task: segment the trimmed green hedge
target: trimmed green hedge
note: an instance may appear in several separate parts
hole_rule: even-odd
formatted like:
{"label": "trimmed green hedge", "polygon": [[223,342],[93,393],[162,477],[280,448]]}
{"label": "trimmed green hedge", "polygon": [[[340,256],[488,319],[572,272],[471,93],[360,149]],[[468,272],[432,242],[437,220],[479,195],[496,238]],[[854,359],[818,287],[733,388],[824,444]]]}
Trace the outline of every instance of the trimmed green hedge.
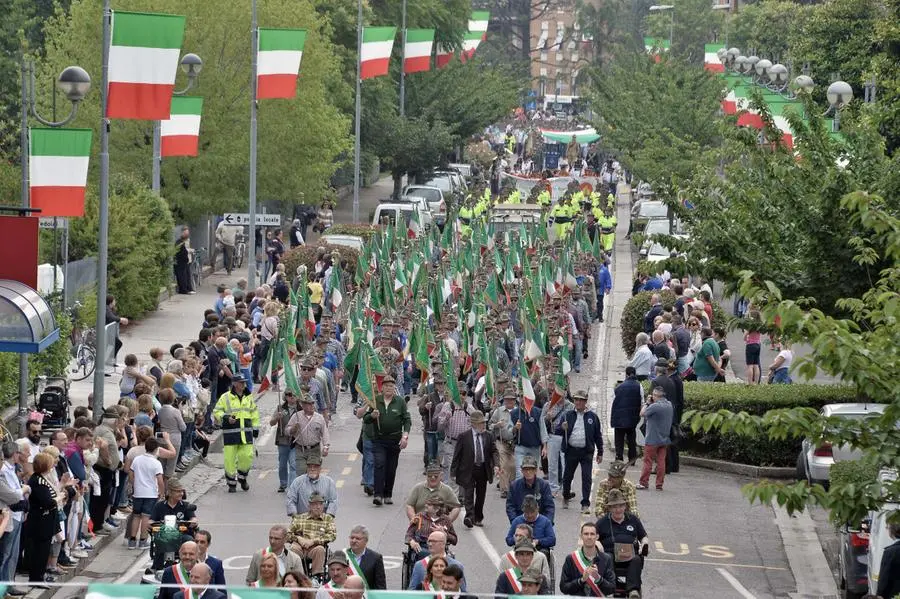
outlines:
{"label": "trimmed green hedge", "polygon": [[[674,305],[676,297],[670,290],[661,290],[659,291],[647,291],[641,292],[629,299],[624,308],[621,319],[621,338],[622,346],[629,357],[635,352],[635,338],[637,334],[643,331],[643,318],[651,306],[650,299],[654,293],[658,293],[663,307],[669,309]],[[712,305],[713,315],[713,324],[727,326],[730,316],[714,301]]]}
{"label": "trimmed green hedge", "polygon": [[293,280],[296,275],[297,267],[302,264],[306,265],[308,272],[312,272],[315,265],[317,252],[318,247],[324,247],[329,255],[333,251],[337,251],[340,255],[342,260],[347,260],[347,270],[352,279],[356,269],[359,255],[358,251],[350,247],[327,244],[320,246],[309,245],[299,246],[286,252],[282,260],[285,265],[286,273],[289,279]]}
{"label": "trimmed green hedge", "polygon": [[[801,407],[809,407],[817,410],[827,404],[859,401],[854,388],[847,385],[827,385],[805,384],[748,386],[741,384],[725,384],[690,382],[685,384],[685,411],[713,412],[721,409],[763,416],[768,410]],[[715,432],[706,433],[702,432],[694,433],[684,425],[685,440],[682,446],[684,450],[699,456],[758,466],[795,467],[802,439],[798,438],[776,441],[763,435],[751,437]]]}
{"label": "trimmed green hedge", "polygon": [[366,243],[377,233],[381,231],[381,226],[363,224],[336,224],[325,231],[324,235],[352,235],[361,237]]}

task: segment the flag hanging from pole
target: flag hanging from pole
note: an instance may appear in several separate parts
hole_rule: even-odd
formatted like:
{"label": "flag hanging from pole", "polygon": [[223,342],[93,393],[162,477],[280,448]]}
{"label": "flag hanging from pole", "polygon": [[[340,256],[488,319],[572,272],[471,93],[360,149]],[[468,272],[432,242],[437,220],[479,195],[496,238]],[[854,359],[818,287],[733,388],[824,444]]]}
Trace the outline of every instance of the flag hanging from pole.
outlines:
{"label": "flag hanging from pole", "polygon": [[297,80],[307,33],[305,29],[281,29],[259,28],[258,33],[257,76],[257,99],[292,98],[296,95]]}
{"label": "flag hanging from pole", "polygon": [[84,215],[85,194],[92,137],[92,129],[31,128],[29,132],[29,190],[31,207],[41,209],[40,216],[71,217],[80,217]]}
{"label": "flag hanging from pole", "polygon": [[404,73],[408,74],[430,70],[431,66],[431,56],[435,33],[435,29],[408,29],[406,32],[406,40],[404,48],[404,61],[403,65]]}
{"label": "flag hanging from pole", "polygon": [[436,68],[442,68],[448,65],[452,59],[454,55],[453,49],[449,47],[438,43],[436,53]]}
{"label": "flag hanging from pole", "polygon": [[186,97],[172,96],[170,119],[160,121],[161,147],[160,157],[193,156],[198,156],[199,132],[203,101],[202,97]]}
{"label": "flag hanging from pole", "polygon": [[185,25],[185,16],[114,11],[111,18],[111,39],[109,51],[109,60],[106,116],[112,119],[164,120],[169,118],[173,90],[180,57]]}
{"label": "flag hanging from pole", "polygon": [[363,42],[360,50],[361,72],[361,79],[367,79],[387,75],[397,27],[364,27],[363,32]]}
{"label": "flag hanging from pole", "polygon": [[474,11],[469,20],[468,31],[464,37],[463,48],[461,55],[461,60],[465,61],[473,56],[479,44],[486,39],[486,34],[490,16],[490,11]]}

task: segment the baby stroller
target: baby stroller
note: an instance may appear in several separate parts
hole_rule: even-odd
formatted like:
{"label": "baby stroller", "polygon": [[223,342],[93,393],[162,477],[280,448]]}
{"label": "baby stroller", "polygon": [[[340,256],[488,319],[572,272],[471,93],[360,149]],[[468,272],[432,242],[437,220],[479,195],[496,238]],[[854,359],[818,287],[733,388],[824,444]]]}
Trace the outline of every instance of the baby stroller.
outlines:
{"label": "baby stroller", "polygon": [[40,415],[44,430],[66,428],[71,422],[69,414],[70,407],[69,390],[69,383],[67,379],[60,377],[46,377],[45,383],[37,398],[35,408],[36,415]]}

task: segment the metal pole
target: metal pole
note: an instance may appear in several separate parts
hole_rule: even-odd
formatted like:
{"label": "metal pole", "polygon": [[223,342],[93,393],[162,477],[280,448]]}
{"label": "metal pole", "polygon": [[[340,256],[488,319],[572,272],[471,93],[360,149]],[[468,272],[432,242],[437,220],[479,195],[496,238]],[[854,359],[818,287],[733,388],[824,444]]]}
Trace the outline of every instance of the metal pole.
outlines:
{"label": "metal pole", "polygon": [[[23,208],[29,208],[29,165],[30,153],[27,116],[29,104],[29,73],[30,65],[23,53],[21,72],[21,119],[20,148],[22,178],[21,185],[21,200]],[[25,429],[28,399],[27,394],[27,382],[29,377],[27,354],[22,353],[19,357],[19,418],[20,430],[24,433]]]}
{"label": "metal pole", "polygon": [[95,421],[99,421],[104,405],[105,356],[107,343],[105,327],[107,284],[109,205],[109,122],[106,116],[108,98],[107,93],[109,69],[109,53],[112,13],[109,0],[104,0],[103,7],[102,81],[100,86],[101,104],[100,151],[99,227],[97,271],[97,298],[95,332],[96,336],[96,348],[92,411]]}
{"label": "metal pole", "polygon": [[160,121],[153,121],[152,159],[152,172],[151,189],[156,195],[160,195],[160,184],[161,176],[160,172],[161,166],[161,128]]}
{"label": "metal pole", "polygon": [[669,37],[670,45],[670,49],[669,47],[670,55],[674,50],[673,36],[674,20],[675,8],[673,7],[670,13],[671,18],[670,21],[670,39]]}
{"label": "metal pole", "polygon": [[407,0],[403,0],[402,5],[402,16],[401,20],[402,24],[401,37],[402,41],[401,52],[400,85],[400,116],[405,118],[405,73],[404,69],[405,57],[405,49],[407,37]]}
{"label": "metal pole", "polygon": [[360,131],[361,109],[361,50],[363,34],[363,19],[362,0],[358,0],[358,24],[357,39],[358,43],[357,58],[356,94],[355,109],[355,137],[354,160],[354,180],[352,214],[353,222],[358,224],[359,220],[360,161]]}
{"label": "metal pole", "polygon": [[248,289],[256,289],[256,209],[257,159],[257,76],[258,66],[257,62],[258,46],[257,1],[251,0],[251,87],[250,110],[250,171],[249,194],[249,239],[247,248],[248,258],[252,255],[252,259],[248,259]]}
{"label": "metal pole", "polygon": [[64,239],[62,254],[63,270],[63,308],[68,307],[67,296],[69,288],[68,281],[68,267],[69,245],[69,235],[68,222],[63,231]]}

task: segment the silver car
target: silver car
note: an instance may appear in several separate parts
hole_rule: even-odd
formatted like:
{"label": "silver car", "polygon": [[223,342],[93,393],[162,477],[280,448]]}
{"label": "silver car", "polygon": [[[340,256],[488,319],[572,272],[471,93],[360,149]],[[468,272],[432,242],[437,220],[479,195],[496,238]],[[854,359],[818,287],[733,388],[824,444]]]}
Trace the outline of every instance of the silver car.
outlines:
{"label": "silver car", "polygon": [[[818,443],[810,439],[803,439],[801,449],[797,464],[798,478],[807,480],[811,484],[817,483],[827,487],[830,479],[830,469],[833,464],[839,461],[852,461],[860,459],[862,453],[848,445],[833,446],[830,442]],[[884,413],[886,405],[870,403],[842,403],[840,404],[827,404],[821,410],[824,417],[833,417],[860,420],[870,417],[876,417]]]}

